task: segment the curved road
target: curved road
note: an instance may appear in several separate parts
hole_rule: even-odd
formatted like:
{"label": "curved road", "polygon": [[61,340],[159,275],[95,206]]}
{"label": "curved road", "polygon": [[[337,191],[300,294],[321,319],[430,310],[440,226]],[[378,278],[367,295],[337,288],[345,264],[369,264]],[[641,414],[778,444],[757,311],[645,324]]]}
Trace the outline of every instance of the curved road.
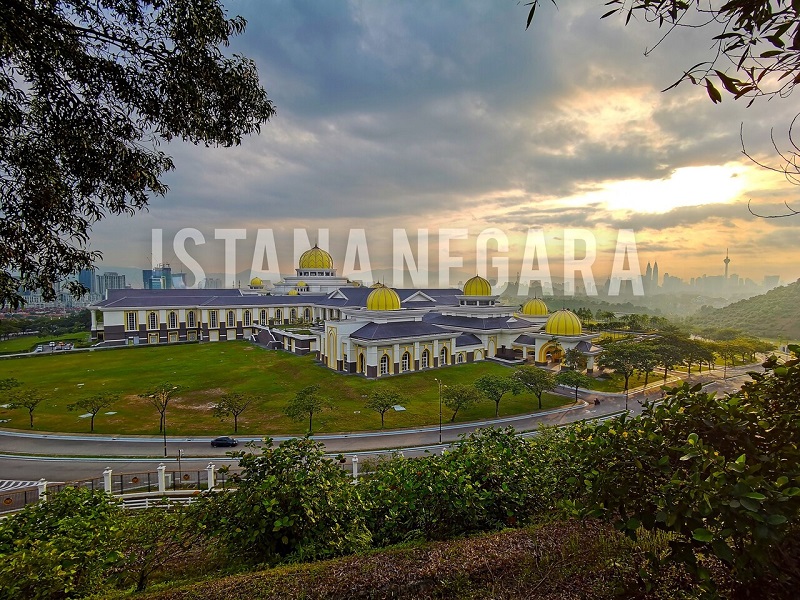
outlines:
{"label": "curved road", "polygon": [[[20,432],[0,432],[0,480],[32,481],[41,478],[51,481],[66,481],[99,476],[107,466],[118,472],[153,471],[163,461],[170,470],[176,468],[178,452],[182,451],[182,470],[203,470],[211,461],[217,466],[236,463],[226,456],[229,448],[210,448],[210,437],[167,437],[165,459],[163,439],[149,437],[36,434]],[[599,406],[584,402],[563,408],[532,414],[493,420],[452,425],[444,424],[440,432],[438,426],[417,429],[314,436],[315,440],[321,441],[329,454],[374,455],[402,450],[405,455],[413,456],[428,451],[435,452],[479,428],[489,426],[510,426],[519,431],[533,431],[542,424],[560,425],[581,420],[602,418],[622,412],[627,408],[624,396],[604,399]],[[728,370],[728,377],[722,381],[720,370],[693,376],[692,381],[704,381],[706,390],[720,393],[738,390],[749,371],[756,369],[755,364]],[[641,394],[629,396],[628,409],[633,414],[641,413]],[[262,438],[240,437],[239,442],[259,442]],[[277,436],[273,440],[279,442],[289,438]]]}

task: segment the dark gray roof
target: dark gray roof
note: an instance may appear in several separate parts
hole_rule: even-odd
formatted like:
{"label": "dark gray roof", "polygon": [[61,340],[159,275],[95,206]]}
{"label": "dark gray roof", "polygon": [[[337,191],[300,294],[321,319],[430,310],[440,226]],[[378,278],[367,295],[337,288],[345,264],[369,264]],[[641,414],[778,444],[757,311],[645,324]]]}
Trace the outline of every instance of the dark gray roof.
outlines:
{"label": "dark gray roof", "polygon": [[[109,294],[109,298],[94,305],[100,308],[166,308],[189,307],[225,307],[232,306],[252,307],[282,305],[313,305],[318,297],[290,296],[241,295],[238,290],[111,290],[120,293]],[[125,294],[126,291],[134,293]],[[215,292],[225,292],[220,294]]]}
{"label": "dark gray roof", "polygon": [[[402,288],[394,290],[398,295],[404,308],[426,308],[440,306],[449,306],[458,305],[457,295],[461,294],[461,290],[453,289],[435,289]],[[344,307],[366,307],[367,296],[376,288],[362,287],[356,288],[341,288],[331,293],[327,298],[318,300],[316,304],[320,306],[326,306],[339,308]],[[408,299],[420,292],[433,300],[412,300]]]}
{"label": "dark gray roof", "polygon": [[485,331],[490,330],[514,330],[527,329],[533,327],[540,327],[536,324],[516,317],[486,317],[486,318],[463,316],[449,315],[443,315],[436,313],[428,313],[423,317],[423,321],[444,327],[452,327]]}
{"label": "dark gray roof", "polygon": [[418,321],[405,321],[401,322],[377,323],[369,323],[352,333],[349,337],[353,338],[367,340],[376,340],[402,338],[425,337],[447,335],[449,332],[433,325]]}
{"label": "dark gray roof", "polygon": [[463,333],[456,338],[456,347],[461,347],[477,345],[482,345],[481,341],[478,337],[473,334],[467,333]]}
{"label": "dark gray roof", "polygon": [[527,334],[522,334],[514,340],[516,343],[528,345],[535,345],[537,339],[532,336]]}

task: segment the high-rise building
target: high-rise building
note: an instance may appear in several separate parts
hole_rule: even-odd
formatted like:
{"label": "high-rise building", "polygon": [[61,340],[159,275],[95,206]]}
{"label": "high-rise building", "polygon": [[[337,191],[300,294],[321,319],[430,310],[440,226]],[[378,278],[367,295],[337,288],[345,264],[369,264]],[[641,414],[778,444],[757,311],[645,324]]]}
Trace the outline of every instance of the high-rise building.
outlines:
{"label": "high-rise building", "polygon": [[94,293],[96,287],[95,284],[95,269],[84,269],[79,272],[78,277],[78,281],[81,285],[87,289],[89,293]]}
{"label": "high-rise building", "polygon": [[164,263],[156,265],[153,269],[142,270],[143,278],[143,283],[144,289],[173,289],[173,278],[170,264]]}
{"label": "high-rise building", "polygon": [[659,286],[659,270],[658,263],[656,260],[653,267],[652,288],[655,291]]}
{"label": "high-rise building", "polygon": [[121,275],[115,272],[107,272],[101,275],[97,275],[95,279],[96,281],[95,293],[105,297],[106,291],[110,289],[124,289],[126,286],[125,275]]}

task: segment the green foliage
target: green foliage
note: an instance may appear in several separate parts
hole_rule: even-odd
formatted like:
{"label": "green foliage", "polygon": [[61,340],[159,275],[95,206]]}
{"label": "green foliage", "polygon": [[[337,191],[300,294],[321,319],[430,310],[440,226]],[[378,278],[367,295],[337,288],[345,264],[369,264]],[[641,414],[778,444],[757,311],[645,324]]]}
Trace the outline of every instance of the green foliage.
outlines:
{"label": "green foliage", "polygon": [[576,472],[564,480],[572,487],[573,506],[583,514],[608,518],[632,534],[640,527],[670,531],[679,535],[671,544],[671,558],[684,564],[706,583],[709,575],[696,556],[710,552],[729,566],[739,581],[747,581],[771,566],[771,550],[785,537],[788,527],[800,519],[800,367],[796,358],[782,366],[771,360],[767,365],[772,373],[753,373],[754,382],[745,384],[739,393],[721,398],[684,385],[671,391],[663,403],[647,407],[641,418],[619,419],[595,425],[581,424],[570,429],[569,446],[574,451]]}
{"label": "green foliage", "polygon": [[47,501],[26,507],[23,511],[0,521],[0,586],[4,598],[26,600],[61,598],[79,598],[104,589],[104,571],[121,558],[117,549],[118,525],[122,513],[120,508],[109,500],[107,494],[81,489],[67,488],[61,492],[49,495]]}
{"label": "green foliage", "polygon": [[381,428],[384,429],[384,419],[385,413],[389,410],[405,401],[405,399],[397,390],[391,389],[382,388],[373,390],[369,395],[369,399],[365,405],[365,408],[379,413],[381,417]]}
{"label": "green foliage", "polygon": [[197,511],[207,528],[234,553],[252,562],[274,562],[289,556],[305,560],[334,556],[362,550],[369,546],[371,539],[363,520],[364,510],[360,496],[349,475],[330,459],[325,458],[321,445],[307,438],[287,440],[275,448],[267,437],[259,453],[232,453],[239,458],[239,465],[243,470],[232,492],[205,496]]}
{"label": "green foliage", "polygon": [[[0,4],[0,30],[4,32],[0,68],[0,170],[4,175],[0,196],[0,237],[4,242],[0,273],[0,303],[21,304],[18,286],[41,290],[46,300],[54,299],[57,282],[91,265],[100,255],[86,247],[91,226],[108,214],[133,214],[147,207],[150,194],[163,195],[168,189],[161,179],[174,164],[157,146],[176,137],[195,143],[234,145],[273,115],[275,110],[261,87],[255,63],[239,55],[226,56],[219,50],[246,27],[240,17],[228,19],[219,0],[109,0],[101,3],[59,0],[42,3],[11,1]],[[86,292],[78,283],[67,286],[75,294]]]}
{"label": "green foliage", "polygon": [[319,394],[320,385],[314,384],[300,390],[295,396],[287,405],[284,411],[287,416],[294,420],[303,420],[307,417],[309,423],[308,434],[313,434],[313,416],[330,406],[330,402]]}
{"label": "green foliage", "polygon": [[588,361],[586,356],[581,351],[576,348],[570,348],[564,351],[562,363],[565,368],[578,371],[582,371],[586,369]]}
{"label": "green foliage", "polygon": [[556,386],[555,376],[549,371],[533,366],[524,366],[516,369],[513,376],[525,389],[535,394],[539,402],[538,407],[542,409],[542,397],[544,393],[554,390]]}
{"label": "green foliage", "polygon": [[628,389],[629,380],[631,376],[636,369],[636,361],[640,351],[639,344],[628,340],[609,343],[603,347],[603,351],[598,360],[598,365],[603,369],[610,369],[621,375],[624,379],[625,383],[625,390]]}
{"label": "green foliage", "polygon": [[502,398],[506,393],[511,393],[517,396],[523,388],[519,381],[511,375],[507,376],[489,375],[485,375],[480,377],[474,382],[474,386],[486,397],[494,402],[496,406],[495,417],[499,417],[499,405]]}
{"label": "green foliage", "polygon": [[150,390],[139,395],[139,397],[146,398],[150,403],[160,414],[159,432],[163,432],[165,425],[165,419],[166,413],[170,400],[181,390],[180,386],[169,383],[162,383],[155,386]]}
{"label": "green foliage", "polygon": [[362,478],[364,499],[368,504],[368,523],[377,544],[381,546],[415,538],[442,539],[473,532],[491,530],[519,524],[550,506],[549,490],[538,473],[541,463],[528,442],[511,434],[511,430],[482,429],[442,455],[432,455],[421,458],[407,459],[398,456],[378,463],[374,471]]}
{"label": "green foliage", "polygon": [[17,387],[9,391],[8,396],[8,408],[12,410],[23,408],[29,412],[29,425],[32,430],[34,426],[34,421],[33,414],[38,405],[45,400],[45,396],[37,390]]}
{"label": "green foliage", "polygon": [[443,404],[453,412],[450,422],[454,422],[458,412],[469,408],[486,399],[486,396],[477,387],[477,382],[474,386],[460,384],[445,386],[442,393]]}
{"label": "green foliage", "polygon": [[91,415],[90,424],[90,432],[94,432],[94,421],[97,414],[101,411],[109,407],[114,403],[119,400],[119,395],[108,393],[100,393],[82,399],[73,404],[68,405],[67,409],[71,411],[78,410],[85,411]]}
{"label": "green foliage", "polygon": [[229,416],[233,416],[234,420],[234,433],[238,433],[238,419],[241,414],[255,402],[256,397],[252,395],[235,392],[223,394],[213,409],[214,416],[223,419]]}

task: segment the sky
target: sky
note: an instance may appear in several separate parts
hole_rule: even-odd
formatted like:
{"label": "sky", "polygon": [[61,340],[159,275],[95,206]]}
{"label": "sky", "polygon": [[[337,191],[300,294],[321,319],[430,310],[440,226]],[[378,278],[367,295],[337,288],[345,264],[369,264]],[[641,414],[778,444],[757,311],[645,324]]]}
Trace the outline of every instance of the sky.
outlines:
{"label": "sky", "polygon": [[[228,14],[245,16],[249,27],[228,49],[254,59],[278,114],[236,148],[208,148],[175,142],[160,147],[174,157],[176,169],[166,176],[169,194],[152,200],[149,213],[108,219],[94,226],[91,248],[104,253],[103,265],[145,268],[153,259],[153,228],[162,228],[163,260],[181,267],[172,245],[177,231],[191,227],[202,232],[205,244],[186,243],[187,252],[208,273],[225,269],[225,241],[215,238],[215,229],[244,229],[245,239],[235,241],[235,271],[259,268],[292,275],[295,264],[294,228],[305,228],[310,242],[327,238],[337,269],[345,266],[351,230],[363,229],[368,253],[349,265],[363,269],[367,258],[375,279],[386,279],[394,264],[393,229],[402,229],[416,255],[419,229],[428,231],[430,286],[437,285],[441,231],[456,230],[447,250],[454,263],[450,284],[481,270],[494,280],[499,272],[477,264],[481,233],[494,228],[509,242],[506,252],[492,240],[481,256],[508,258],[510,277],[519,270],[530,229],[542,229],[552,274],[559,277],[569,230],[579,230],[596,240],[595,276],[601,280],[610,270],[620,229],[633,231],[640,268],[657,260],[661,271],[683,278],[723,274],[726,249],[731,254],[730,272],[761,282],[764,275],[779,275],[784,283],[800,278],[797,244],[800,218],[760,219],[749,213],[778,214],[799,192],[779,175],[760,168],[741,153],[740,125],[749,154],[764,162],[778,164],[770,143],[770,128],[781,145],[797,106],[792,98],[746,104],[726,96],[714,106],[702,88],[684,84],[663,93],[690,66],[710,57],[710,31],[675,31],[650,54],[660,35],[656,25],[617,18],[599,20],[606,9],[602,1],[578,0],[542,5],[526,32],[527,7],[518,1],[226,0]],[[264,252],[253,252],[259,230],[272,230],[279,265],[264,264]]]}

